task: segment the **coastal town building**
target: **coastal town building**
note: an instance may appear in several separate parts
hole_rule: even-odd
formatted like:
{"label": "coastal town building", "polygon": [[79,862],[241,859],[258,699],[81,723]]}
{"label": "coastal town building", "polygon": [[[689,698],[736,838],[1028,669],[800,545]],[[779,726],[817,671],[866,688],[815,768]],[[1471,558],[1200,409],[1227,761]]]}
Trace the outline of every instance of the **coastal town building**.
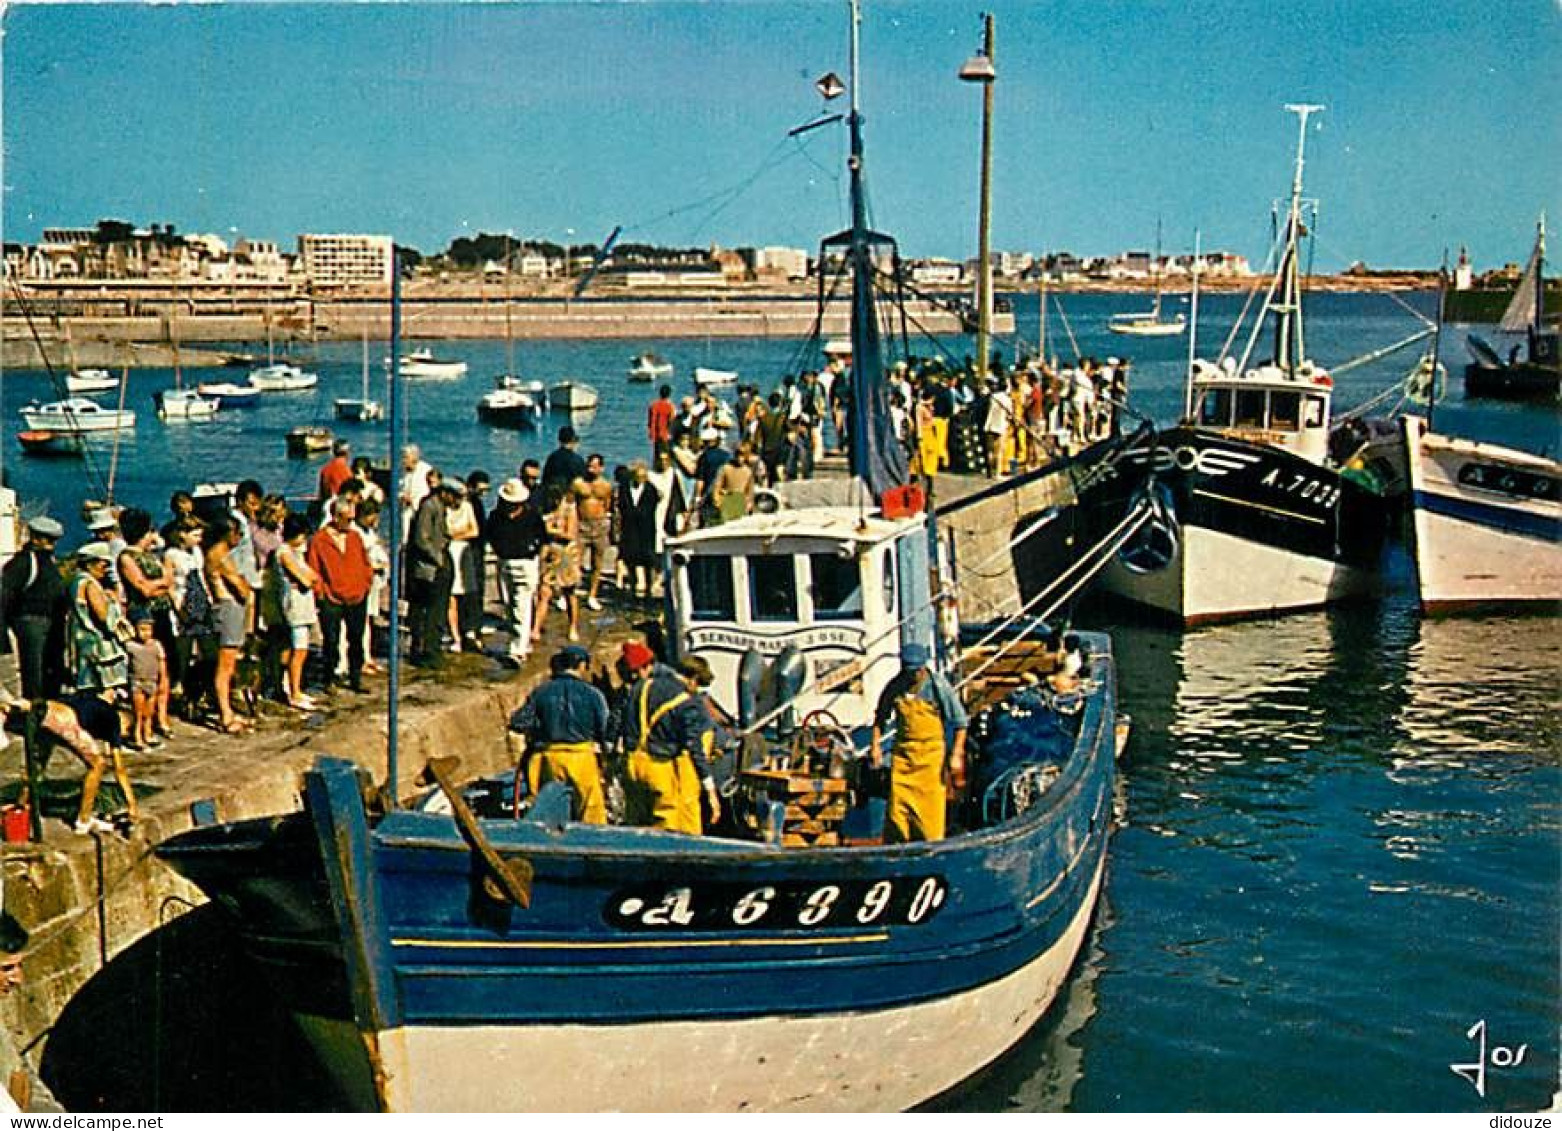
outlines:
{"label": "coastal town building", "polygon": [[809,271],[809,256],[806,250],[786,247],[763,247],[754,249],[753,256],[756,277],[763,277],[768,274],[778,274],[790,282],[807,278]]}
{"label": "coastal town building", "polygon": [[354,234],[300,234],[298,238],[298,252],[304,275],[315,286],[342,286],[389,285],[392,275],[393,242],[390,236]]}

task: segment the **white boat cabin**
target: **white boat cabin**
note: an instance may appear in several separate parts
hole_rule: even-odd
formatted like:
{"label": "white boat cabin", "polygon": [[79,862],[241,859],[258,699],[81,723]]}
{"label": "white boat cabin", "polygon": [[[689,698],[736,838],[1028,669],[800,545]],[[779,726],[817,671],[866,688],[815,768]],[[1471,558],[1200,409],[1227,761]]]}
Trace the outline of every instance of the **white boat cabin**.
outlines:
{"label": "white boat cabin", "polygon": [[[799,722],[816,710],[827,710],[847,729],[869,725],[881,690],[900,667],[901,645],[913,641],[932,646],[933,621],[928,609],[929,587],[927,535],[924,515],[890,520],[845,505],[761,513],[670,539],[668,549],[676,652],[703,657],[713,669],[712,697],[734,717],[741,717],[739,688],[745,659],[760,715],[788,696]],[[794,648],[803,665],[790,690],[777,676],[777,656]]]}
{"label": "white boat cabin", "polygon": [[1228,357],[1219,366],[1199,359],[1193,363],[1192,386],[1193,421],[1199,425],[1242,440],[1280,447],[1321,466],[1327,461],[1332,391],[1332,380],[1326,371],[1305,360],[1294,372],[1269,363],[1239,374],[1234,359]]}

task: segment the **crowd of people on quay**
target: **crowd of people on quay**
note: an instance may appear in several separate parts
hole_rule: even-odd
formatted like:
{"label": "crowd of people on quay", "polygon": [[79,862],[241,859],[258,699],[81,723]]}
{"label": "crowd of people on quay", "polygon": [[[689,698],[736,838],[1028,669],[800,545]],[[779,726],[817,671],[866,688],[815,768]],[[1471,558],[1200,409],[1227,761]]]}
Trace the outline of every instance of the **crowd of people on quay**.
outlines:
{"label": "crowd of people on quay", "polygon": [[[108,827],[96,811],[99,782],[111,770],[126,796],[125,818],[134,821],[137,807],[122,751],[157,747],[181,723],[202,723],[231,736],[251,730],[257,695],[312,712],[326,695],[364,693],[364,676],[376,673],[375,629],[386,620],[389,566],[386,489],[398,492],[402,517],[403,585],[410,663],[437,669],[449,652],[482,651],[489,580],[496,584],[507,630],[500,657],[519,667],[557,615],[567,642],[580,640],[582,610],[601,610],[605,592],[628,601],[661,597],[661,554],[668,536],[737,519],[753,510],[760,489],[813,476],[823,458],[846,445],[851,396],[846,363],[837,357],[822,369],[784,377],[769,394],[741,384],[731,405],[706,387],[677,401],[664,384],[646,412],[648,457],[609,469],[602,453],[583,454],[573,426],[559,428],[557,448],[541,462],[530,458],[497,483],[485,470],[447,476],[409,445],[388,481],[340,440],[320,473],[318,496],[303,508],[247,478],[227,496],[202,498],[175,491],[162,517],[138,506],[99,507],[87,515],[90,538],[62,562],[55,554],[64,527],[48,515],[30,520],[26,547],[7,564],[0,581],[5,643],[17,651],[22,696],[0,706],[35,711],[41,732],[79,757],[88,770],[75,829],[86,834]],[[1059,370],[1035,360],[1007,369],[994,357],[986,377],[935,362],[897,363],[887,376],[892,423],[915,472],[927,477],[948,469],[997,475],[1040,466],[1115,431],[1129,367],[1115,358]]]}

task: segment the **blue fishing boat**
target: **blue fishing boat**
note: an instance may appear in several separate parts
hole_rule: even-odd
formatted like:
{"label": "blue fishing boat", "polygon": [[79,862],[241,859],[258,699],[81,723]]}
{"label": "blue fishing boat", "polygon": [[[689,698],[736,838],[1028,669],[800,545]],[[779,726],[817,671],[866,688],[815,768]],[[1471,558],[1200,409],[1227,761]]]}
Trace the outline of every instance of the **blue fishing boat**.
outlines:
{"label": "blue fishing boat", "polygon": [[[158,846],[157,854],[232,914],[235,931],[357,1107],[381,1110],[900,1110],[940,1095],[1003,1055],[1040,1019],[1068,974],[1090,924],[1106,870],[1120,725],[1110,640],[1081,632],[1072,646],[1024,609],[987,625],[960,625],[948,612],[953,586],[936,520],[908,481],[905,452],[888,429],[882,344],[874,311],[873,255],[887,238],[867,231],[859,119],[854,100],[850,120],[853,229],[825,243],[843,249],[853,275],[851,477],[778,491],[760,512],[668,540],[668,657],[702,656],[715,674],[710,693],[743,738],[716,762],[724,816],[705,836],[572,820],[568,788],[555,781],[528,795],[519,770],[461,786],[446,759],[428,765],[440,787],[404,805],[356,763],[323,757],[306,776],[300,813],[191,830]],[[951,774],[945,837],[913,843],[885,842],[887,775],[866,753],[876,705],[911,648],[929,653],[970,714],[966,782]],[[385,778],[396,783],[394,697]]]}

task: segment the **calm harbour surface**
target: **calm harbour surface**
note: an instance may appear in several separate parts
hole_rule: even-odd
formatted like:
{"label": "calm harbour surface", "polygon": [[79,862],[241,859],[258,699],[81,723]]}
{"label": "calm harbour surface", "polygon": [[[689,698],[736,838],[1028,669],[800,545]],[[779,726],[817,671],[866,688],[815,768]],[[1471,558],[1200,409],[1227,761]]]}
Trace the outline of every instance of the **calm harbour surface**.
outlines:
{"label": "calm harbour surface", "polygon": [[[1123,820],[1113,839],[1101,910],[1076,970],[1051,1012],[1007,1059],[936,1106],[950,1110],[1530,1110],[1551,1106],[1558,1088],[1558,1007],[1562,991],[1562,634],[1552,616],[1424,619],[1416,609],[1409,563],[1401,550],[1387,561],[1383,599],[1335,611],[1182,632],[1147,624],[1117,610],[1085,608],[1080,622],[1111,629],[1120,669],[1121,706],[1135,724],[1121,767]],[[201,423],[161,423],[151,411],[150,393],[173,384],[169,371],[132,371],[127,403],[141,418],[117,454],[115,498],[163,514],[170,491],[202,481],[253,478],[290,496],[312,496],[319,462],[287,458],[283,438],[294,425],[324,423],[379,460],[389,451],[384,425],[339,425],[330,419],[333,397],[359,395],[361,354],[357,342],[313,346],[320,387]],[[766,389],[803,363],[796,340],[692,340],[515,343],[516,368],[530,378],[586,380],[604,394],[600,409],[576,420],[586,451],[601,450],[613,463],[645,455],[643,415],[652,387],[625,382],[631,353],[656,348],[678,365],[680,394],[695,364],[734,369]],[[447,474],[485,468],[497,481],[551,449],[557,415],[539,432],[492,430],[476,421],[474,403],[505,364],[504,342],[435,342],[435,353],[471,362],[467,378],[408,387],[410,435]],[[1187,341],[1118,339],[1105,331],[1109,314],[1143,305],[1142,296],[1065,296],[1063,306],[1083,353],[1134,357],[1133,407],[1165,424],[1178,415]],[[44,507],[68,523],[67,548],[83,539],[77,504],[97,491],[81,461],[23,459],[12,437],[21,404],[55,397],[42,374],[9,372],[0,385],[5,474],[30,514]],[[1326,367],[1407,336],[1417,322],[1390,296],[1320,294],[1308,301],[1308,351]],[[1450,381],[1438,429],[1555,454],[1559,440],[1556,408],[1463,401],[1463,327],[1451,327],[1442,340]],[[1348,373],[1336,384],[1337,411],[1354,405],[1409,373],[1417,348]],[[1201,305],[1202,356],[1223,342],[1242,296],[1206,296]],[[277,1073],[275,1090],[242,1095],[249,1105],[289,1108],[327,1102]],[[1021,337],[1036,342],[1036,295],[1014,296]],[[383,342],[371,344],[371,394],[384,398]],[[1049,314],[1050,352],[1072,352],[1056,309]],[[97,475],[107,475],[113,442],[92,443]],[[187,371],[185,382],[240,378],[242,372]],[[1433,295],[1408,297],[1430,314]]]}

